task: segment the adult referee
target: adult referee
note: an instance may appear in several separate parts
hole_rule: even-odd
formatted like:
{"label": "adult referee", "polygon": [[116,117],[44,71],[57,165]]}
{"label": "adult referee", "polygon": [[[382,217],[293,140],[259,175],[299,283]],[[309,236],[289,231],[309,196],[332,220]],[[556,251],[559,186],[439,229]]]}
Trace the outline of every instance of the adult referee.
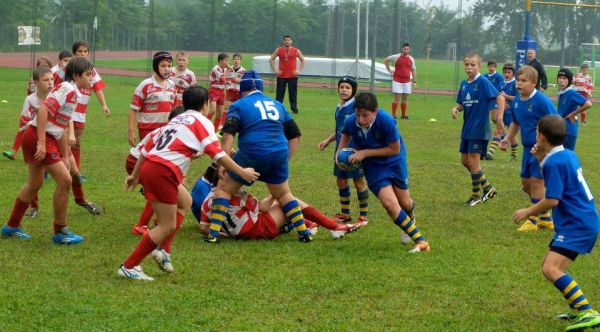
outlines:
{"label": "adult referee", "polygon": [[[277,77],[276,100],[283,103],[285,95],[286,85],[289,87],[289,101],[291,110],[294,114],[298,114],[297,101],[297,94],[298,76],[303,69],[305,62],[302,53],[298,48],[292,47],[292,37],[286,34],[283,38],[283,46],[276,49],[271,56],[269,61],[272,71],[277,73]],[[275,68],[275,59],[279,57],[279,67],[277,71]],[[297,59],[300,60],[300,68],[297,70]]]}

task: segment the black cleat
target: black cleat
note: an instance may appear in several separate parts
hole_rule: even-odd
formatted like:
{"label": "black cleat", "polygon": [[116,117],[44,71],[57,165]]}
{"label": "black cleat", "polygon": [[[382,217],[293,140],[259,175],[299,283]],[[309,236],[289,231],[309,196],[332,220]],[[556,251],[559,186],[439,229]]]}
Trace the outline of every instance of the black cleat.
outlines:
{"label": "black cleat", "polygon": [[93,215],[99,215],[102,213],[102,209],[98,207],[95,203],[91,202],[84,202],[82,203],[76,202],[76,204],[84,208],[90,213]]}

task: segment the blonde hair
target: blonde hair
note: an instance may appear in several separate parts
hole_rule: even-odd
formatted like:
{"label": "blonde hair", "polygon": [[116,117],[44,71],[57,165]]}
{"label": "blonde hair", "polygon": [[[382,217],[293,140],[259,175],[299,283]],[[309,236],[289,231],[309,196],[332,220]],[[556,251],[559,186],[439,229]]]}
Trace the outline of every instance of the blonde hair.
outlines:
{"label": "blonde hair", "polygon": [[39,57],[36,62],[36,68],[40,67],[44,67],[51,68],[52,66],[52,64],[49,58],[45,57],[41,56],[43,57]]}
{"label": "blonde hair", "polygon": [[529,81],[535,83],[537,83],[538,75],[538,73],[536,69],[530,66],[524,66],[519,69],[517,74],[517,78],[522,75],[524,75],[524,78]]}
{"label": "blonde hair", "polygon": [[480,67],[482,64],[482,59],[478,52],[469,52],[464,56],[463,61],[469,59],[475,59]]}
{"label": "blonde hair", "polygon": [[176,53],[176,57],[183,57],[188,56],[188,52],[186,51],[179,51]]}

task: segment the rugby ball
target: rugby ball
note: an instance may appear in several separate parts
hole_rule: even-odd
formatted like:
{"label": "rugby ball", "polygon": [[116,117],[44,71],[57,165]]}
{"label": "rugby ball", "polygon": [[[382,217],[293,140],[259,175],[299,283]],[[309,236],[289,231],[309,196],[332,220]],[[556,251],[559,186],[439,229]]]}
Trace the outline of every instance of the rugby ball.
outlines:
{"label": "rugby ball", "polygon": [[339,168],[345,171],[350,172],[355,170],[361,167],[361,163],[352,163],[349,161],[349,157],[353,155],[356,151],[354,149],[350,148],[344,148],[338,152],[336,161]]}

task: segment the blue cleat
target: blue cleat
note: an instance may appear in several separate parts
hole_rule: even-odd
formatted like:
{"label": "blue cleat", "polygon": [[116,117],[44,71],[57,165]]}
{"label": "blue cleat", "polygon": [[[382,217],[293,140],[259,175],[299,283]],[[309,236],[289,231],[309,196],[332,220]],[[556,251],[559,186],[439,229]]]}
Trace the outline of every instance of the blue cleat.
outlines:
{"label": "blue cleat", "polygon": [[1,230],[1,232],[2,236],[9,237],[15,237],[21,239],[27,240],[31,239],[31,236],[25,232],[25,231],[20,228],[14,228],[7,225],[4,225]]}
{"label": "blue cleat", "polygon": [[52,240],[55,244],[60,244],[71,245],[78,244],[84,241],[84,238],[81,236],[71,232],[68,229],[68,227],[64,227],[61,231],[60,233],[53,235]]}

